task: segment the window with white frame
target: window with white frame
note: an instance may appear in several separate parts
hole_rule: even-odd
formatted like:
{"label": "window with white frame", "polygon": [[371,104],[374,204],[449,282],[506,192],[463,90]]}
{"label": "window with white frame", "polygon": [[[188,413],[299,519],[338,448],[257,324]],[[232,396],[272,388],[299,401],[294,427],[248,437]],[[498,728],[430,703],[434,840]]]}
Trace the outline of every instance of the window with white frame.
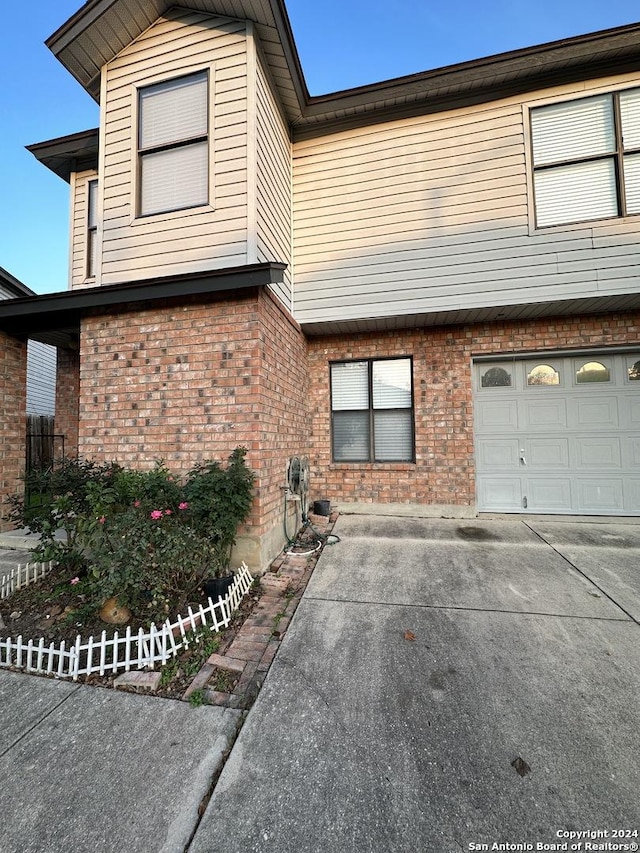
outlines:
{"label": "window with white frame", "polygon": [[533,172],[536,224],[540,227],[630,215],[640,213],[640,89],[636,88],[558,103],[532,109],[530,114],[533,161]]}
{"label": "window with white frame", "polygon": [[209,198],[209,129],[208,106],[208,73],[204,71],[195,74],[158,83],[139,90],[139,115],[138,138],[139,172],[139,213],[143,216],[200,206],[207,203]]}
{"label": "window with white frame", "polygon": [[412,370],[412,359],[406,358],[337,362],[330,364],[331,380],[332,435],[333,461],[340,462],[410,462],[414,460],[414,432]]}
{"label": "window with white frame", "polygon": [[97,214],[98,192],[98,180],[90,180],[87,184],[87,233],[86,274],[87,278],[93,278],[96,274],[98,249],[97,236]]}

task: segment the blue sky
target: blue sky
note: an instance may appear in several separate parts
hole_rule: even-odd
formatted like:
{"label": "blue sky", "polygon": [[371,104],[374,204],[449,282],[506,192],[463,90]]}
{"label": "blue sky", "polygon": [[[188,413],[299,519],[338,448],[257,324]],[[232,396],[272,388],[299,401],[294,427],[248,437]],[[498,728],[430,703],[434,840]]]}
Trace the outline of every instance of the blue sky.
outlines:
{"label": "blue sky", "polygon": [[[400,76],[535,44],[630,23],[640,19],[638,0],[537,0],[536,4],[523,0],[462,0],[446,3],[434,0],[343,0],[286,0],[307,83],[312,94],[320,94]],[[20,3],[6,2],[0,35],[0,265],[40,294],[67,289],[69,200],[67,184],[37,162],[23,146],[98,126],[98,107],[43,45],[44,40],[82,5],[82,0],[30,0]]]}

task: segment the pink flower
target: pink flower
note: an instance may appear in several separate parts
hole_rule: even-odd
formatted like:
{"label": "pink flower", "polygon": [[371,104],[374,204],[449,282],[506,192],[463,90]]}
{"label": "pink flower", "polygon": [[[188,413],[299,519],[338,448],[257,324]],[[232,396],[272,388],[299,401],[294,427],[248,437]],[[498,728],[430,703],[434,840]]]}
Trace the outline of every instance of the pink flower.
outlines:
{"label": "pink flower", "polygon": [[151,519],[156,520],[162,518],[163,514],[161,510],[153,510],[150,514]]}
{"label": "pink flower", "polygon": [[73,585],[74,585],[80,582],[80,578],[76,576],[70,580],[70,584]]}
{"label": "pink flower", "polygon": [[165,515],[170,515],[172,514],[172,510],[170,509],[166,509],[164,512]]}
{"label": "pink flower", "polygon": [[141,503],[140,500],[136,500],[135,502],[134,500],[133,506],[137,508],[138,507],[139,507]]}
{"label": "pink flower", "polygon": [[178,507],[179,510],[184,510],[188,509],[189,505],[188,502],[184,502],[184,501],[180,503]]}
{"label": "pink flower", "polygon": [[106,520],[106,518],[107,517],[103,516],[99,518],[98,521],[100,524],[104,524]]}

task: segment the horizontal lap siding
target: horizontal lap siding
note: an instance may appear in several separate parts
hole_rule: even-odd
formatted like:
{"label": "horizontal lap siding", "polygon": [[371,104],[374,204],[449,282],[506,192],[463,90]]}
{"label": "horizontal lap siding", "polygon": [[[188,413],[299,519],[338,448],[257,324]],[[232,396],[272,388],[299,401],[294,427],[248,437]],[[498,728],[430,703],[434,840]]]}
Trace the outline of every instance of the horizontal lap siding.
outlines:
{"label": "horizontal lap siding", "polygon": [[[636,218],[535,231],[530,227],[525,133],[522,104],[514,99],[493,105],[405,119],[294,143],[294,236],[296,317],[301,323],[379,317],[628,292],[640,258],[640,220]],[[566,89],[567,99],[592,93]],[[549,93],[538,93],[526,102],[533,105]]]}
{"label": "horizontal lap siding", "polygon": [[[245,24],[178,9],[159,21],[108,65],[106,87],[103,199],[102,283],[106,284],[241,265],[247,262],[247,71]],[[213,176],[210,204],[206,207],[136,219],[133,166],[136,152],[135,127],[136,100],[134,87],[191,73],[209,66],[215,104],[210,123],[210,164]]]}
{"label": "horizontal lap siding", "polygon": [[283,122],[260,59],[257,64],[257,96],[256,100],[257,112],[257,199],[257,242],[258,262],[281,261],[288,265],[282,285],[275,285],[273,289],[288,309],[292,310],[291,277],[291,146],[287,128]]}
{"label": "horizontal lap siding", "polygon": [[55,415],[56,366],[56,348],[35,340],[29,340],[27,351],[27,413],[37,415]]}

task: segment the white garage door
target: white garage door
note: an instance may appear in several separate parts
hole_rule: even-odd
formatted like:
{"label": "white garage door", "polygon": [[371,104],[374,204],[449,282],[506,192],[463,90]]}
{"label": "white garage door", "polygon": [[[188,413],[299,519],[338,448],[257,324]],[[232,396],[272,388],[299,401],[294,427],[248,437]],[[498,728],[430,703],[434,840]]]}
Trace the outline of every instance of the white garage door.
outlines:
{"label": "white garage door", "polygon": [[640,516],[640,352],[607,355],[600,353],[560,358],[543,355],[523,360],[477,361],[474,366],[475,395],[474,410],[478,510],[495,512],[566,513]]}

